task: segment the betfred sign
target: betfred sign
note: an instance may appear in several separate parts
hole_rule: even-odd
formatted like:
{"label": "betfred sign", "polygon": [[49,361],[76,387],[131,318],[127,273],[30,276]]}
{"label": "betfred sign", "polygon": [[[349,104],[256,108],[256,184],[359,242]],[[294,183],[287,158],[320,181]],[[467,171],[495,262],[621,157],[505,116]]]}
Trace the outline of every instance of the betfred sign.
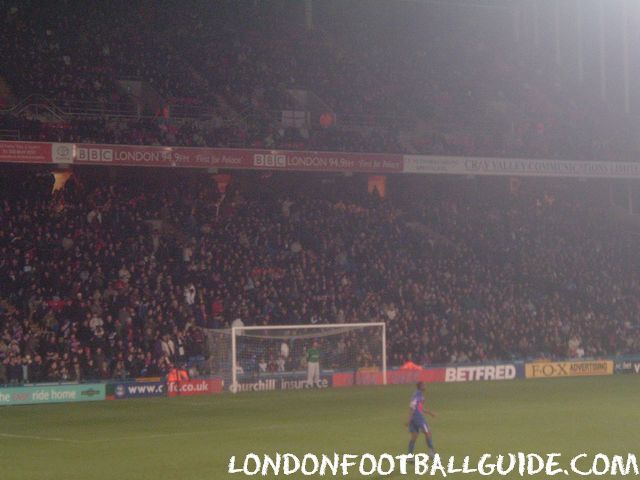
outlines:
{"label": "betfred sign", "polygon": [[526,378],[549,378],[568,377],[595,376],[612,375],[614,372],[614,363],[610,360],[604,360],[600,361],[584,361],[562,362],[547,362],[527,363],[525,367]]}
{"label": "betfred sign", "polygon": [[451,367],[446,368],[445,373],[445,381],[448,382],[487,381],[496,380],[512,380],[517,378],[517,369],[515,365],[511,364],[493,365],[471,366]]}
{"label": "betfred sign", "polygon": [[221,379],[204,379],[202,380],[193,380],[177,382],[171,382],[167,383],[168,396],[171,397],[181,396],[204,395],[208,394],[221,393],[223,389]]}

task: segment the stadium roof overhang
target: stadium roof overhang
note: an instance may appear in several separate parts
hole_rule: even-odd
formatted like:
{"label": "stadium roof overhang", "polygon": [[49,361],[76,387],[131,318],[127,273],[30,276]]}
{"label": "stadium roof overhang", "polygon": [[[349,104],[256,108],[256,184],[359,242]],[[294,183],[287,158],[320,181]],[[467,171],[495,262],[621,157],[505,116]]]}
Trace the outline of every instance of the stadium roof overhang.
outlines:
{"label": "stadium roof overhang", "polygon": [[407,1],[418,2],[430,4],[438,4],[450,6],[451,5],[455,5],[486,8],[510,8],[519,3],[517,0],[405,0]]}

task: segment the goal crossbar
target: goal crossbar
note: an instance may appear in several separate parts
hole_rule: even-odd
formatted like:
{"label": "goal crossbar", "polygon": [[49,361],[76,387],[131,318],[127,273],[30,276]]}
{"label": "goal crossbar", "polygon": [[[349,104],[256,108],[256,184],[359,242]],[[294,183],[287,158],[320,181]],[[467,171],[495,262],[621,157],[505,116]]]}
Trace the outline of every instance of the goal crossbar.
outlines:
{"label": "goal crossbar", "polygon": [[361,322],[359,323],[329,324],[313,325],[315,324],[291,325],[255,326],[235,326],[230,328],[231,336],[231,346],[232,362],[231,367],[232,387],[231,391],[236,391],[236,387],[238,382],[238,377],[236,365],[237,359],[237,336],[245,332],[260,331],[266,331],[270,330],[274,331],[293,330],[308,330],[313,329],[320,330],[324,329],[338,331],[345,331],[363,328],[379,327],[382,331],[382,376],[383,384],[387,385],[387,363],[386,340],[386,322]]}
{"label": "goal crossbar", "polygon": [[245,331],[258,330],[281,330],[304,329],[331,329],[360,328],[377,326],[385,328],[386,326],[385,322],[363,322],[359,323],[348,323],[326,324],[282,325],[264,326],[251,326],[233,327],[231,328],[232,332],[239,330]]}

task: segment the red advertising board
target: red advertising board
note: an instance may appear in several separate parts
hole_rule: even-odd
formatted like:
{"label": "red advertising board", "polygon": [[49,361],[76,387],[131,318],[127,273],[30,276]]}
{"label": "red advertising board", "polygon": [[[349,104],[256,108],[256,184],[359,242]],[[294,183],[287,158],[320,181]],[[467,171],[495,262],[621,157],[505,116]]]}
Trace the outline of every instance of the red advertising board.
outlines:
{"label": "red advertising board", "polygon": [[96,165],[168,167],[241,169],[355,172],[395,173],[403,172],[403,156],[398,154],[378,154],[333,152],[238,149],[218,148],[200,148],[122,145],[0,141],[0,162],[39,163],[55,163]]}
{"label": "red advertising board", "polygon": [[[405,370],[403,369],[387,371],[387,384],[408,384],[420,381],[428,383],[441,382],[445,382],[445,368],[427,368],[420,370]],[[351,372],[337,373],[333,374],[333,387],[347,387],[357,385],[381,385],[383,381],[381,372],[365,371],[360,371],[356,373]]]}
{"label": "red advertising board", "polygon": [[52,153],[51,143],[29,142],[7,141],[0,141],[0,162],[15,163],[52,163]]}
{"label": "red advertising board", "polygon": [[221,393],[223,390],[223,384],[221,379],[205,379],[201,380],[193,380],[178,382],[172,382],[168,383],[168,396],[171,397],[181,396],[204,395],[217,393]]}
{"label": "red advertising board", "polygon": [[414,383],[421,381],[426,383],[443,382],[445,381],[445,368],[428,368],[420,370],[409,370],[401,369],[387,372],[387,384],[403,384]]}
{"label": "red advertising board", "polygon": [[212,168],[280,170],[323,171],[384,172],[400,172],[404,169],[402,155],[392,154],[364,154],[354,153],[266,150],[199,148],[165,147],[83,144],[76,144],[73,163],[80,164],[169,167]]}

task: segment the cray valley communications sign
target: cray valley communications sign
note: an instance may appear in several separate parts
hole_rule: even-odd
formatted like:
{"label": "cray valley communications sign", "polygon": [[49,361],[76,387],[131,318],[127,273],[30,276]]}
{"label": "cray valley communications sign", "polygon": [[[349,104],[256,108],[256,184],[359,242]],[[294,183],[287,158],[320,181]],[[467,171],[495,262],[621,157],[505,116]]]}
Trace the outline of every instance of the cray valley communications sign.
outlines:
{"label": "cray valley communications sign", "polygon": [[589,178],[640,178],[640,162],[571,161],[562,160],[500,158],[461,157],[406,155],[402,158],[404,162],[404,173],[427,174],[476,175],[511,176],[562,177]]}
{"label": "cray valley communications sign", "polygon": [[9,388],[0,388],[0,406],[10,405],[61,403],[92,401],[98,401],[105,400],[106,396],[105,384],[70,384],[68,385],[48,385],[28,386]]}

